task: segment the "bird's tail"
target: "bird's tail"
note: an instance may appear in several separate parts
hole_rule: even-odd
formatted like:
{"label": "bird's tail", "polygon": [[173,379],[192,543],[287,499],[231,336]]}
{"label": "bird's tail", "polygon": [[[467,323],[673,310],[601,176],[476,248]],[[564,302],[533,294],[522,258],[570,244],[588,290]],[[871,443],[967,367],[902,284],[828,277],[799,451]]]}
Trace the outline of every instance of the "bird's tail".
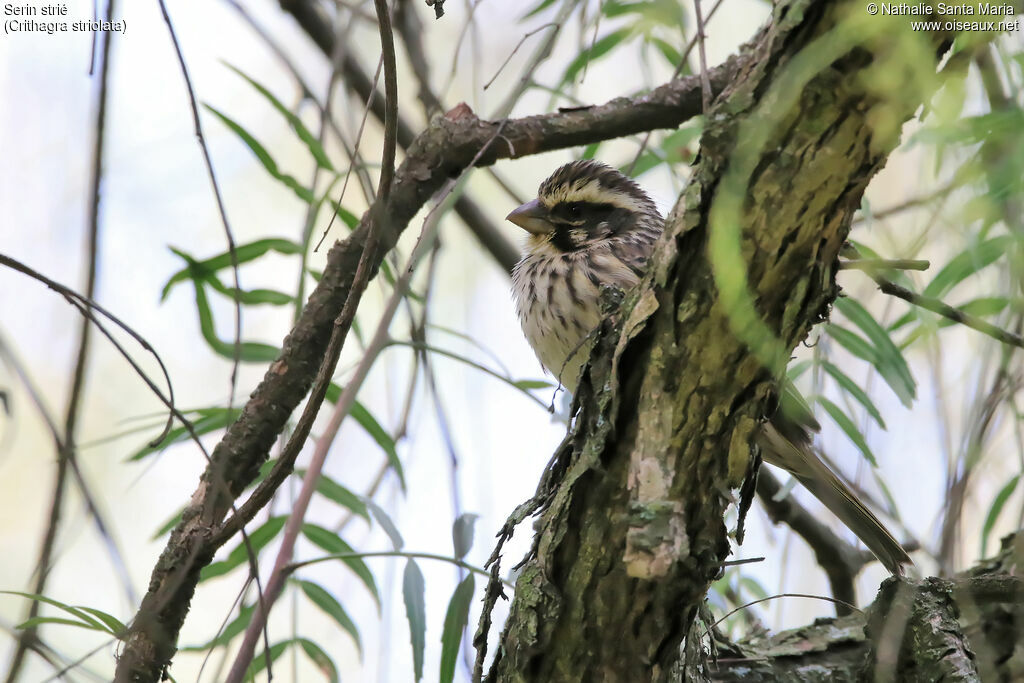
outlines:
{"label": "bird's tail", "polygon": [[759,440],[764,461],[784,469],[792,474],[863,542],[886,568],[895,575],[903,576],[902,564],[913,564],[904,549],[877,517],[860,501],[856,495],[814,452],[809,443],[801,447],[781,434],[771,423],[764,425]]}

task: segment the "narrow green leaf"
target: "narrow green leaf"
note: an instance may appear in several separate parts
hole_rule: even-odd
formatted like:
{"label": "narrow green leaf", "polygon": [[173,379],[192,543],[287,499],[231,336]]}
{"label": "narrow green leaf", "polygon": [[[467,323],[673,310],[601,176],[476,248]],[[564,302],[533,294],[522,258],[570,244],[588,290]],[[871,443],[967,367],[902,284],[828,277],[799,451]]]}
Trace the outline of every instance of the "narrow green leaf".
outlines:
{"label": "narrow green leaf", "polygon": [[544,380],[519,380],[512,383],[518,388],[524,390],[546,389],[555,387],[551,382]]}
{"label": "narrow green leaf", "polygon": [[442,646],[440,669],[440,683],[449,683],[453,681],[462,635],[468,621],[469,610],[474,591],[474,574],[469,572],[456,588],[450,600],[446,613],[441,640]]}
{"label": "narrow green leaf", "polygon": [[878,359],[878,355],[874,347],[859,335],[841,326],[834,323],[829,323],[826,327],[829,336],[851,353],[856,356],[874,365],[877,365]]}
{"label": "narrow green leaf", "polygon": [[970,246],[956,256],[936,274],[935,278],[928,284],[922,292],[924,296],[935,298],[942,298],[959,283],[971,275],[976,273],[997,260],[1007,252],[1014,242],[1014,237],[1006,235],[993,238],[979,244]]}
{"label": "narrow green leaf", "polygon": [[404,572],[403,581],[403,598],[410,629],[411,644],[413,653],[413,671],[415,681],[420,681],[423,676],[423,671],[426,623],[425,602],[425,584],[423,575],[416,562],[410,558],[407,562]]}
{"label": "narrow green leaf", "polygon": [[[225,560],[212,563],[203,568],[200,573],[200,582],[223,575],[244,564],[248,563],[249,556],[246,544],[240,539],[239,543],[229,554]],[[265,546],[280,532],[284,525],[287,517],[282,515],[270,519],[248,535],[249,543],[253,553],[257,554]]]}
{"label": "narrow green leaf", "polygon": [[1010,496],[1013,494],[1019,482],[1020,476],[1019,474],[1010,479],[1000,490],[994,499],[986,516],[983,526],[982,532],[980,553],[981,557],[985,557],[987,552],[987,546],[990,535],[998,519],[1001,512]]}
{"label": "narrow green leaf", "polygon": [[[367,522],[371,521],[367,507],[359,495],[355,493],[322,473],[318,479],[316,489],[319,494],[348,509],[355,514],[364,518]],[[300,477],[305,476],[305,470],[295,470]]]}
{"label": "narrow green leaf", "polygon": [[331,171],[335,170],[320,142],[306,127],[299,117],[282,104],[271,92],[262,85],[233,65],[225,63],[225,65],[252,85],[259,93],[263,95],[278,112],[284,116],[298,136],[306,146],[320,167]]}
{"label": "narrow green leaf", "polygon": [[78,625],[93,630],[97,630],[117,635],[112,632],[100,621],[83,611],[83,608],[69,605],[43,595],[17,591],[0,591],[0,594],[13,595],[23,597],[35,601],[51,605],[75,617],[80,621],[76,622],[70,622],[71,625]]}
{"label": "narrow green leaf", "polygon": [[[199,261],[185,251],[170,246],[171,251],[185,260],[188,266],[172,275],[162,290],[161,302],[166,298],[171,288],[176,284],[192,279],[196,270],[204,275],[231,267],[232,262],[230,252],[224,252],[216,256]],[[290,240],[282,238],[267,238],[236,246],[235,252],[239,265],[256,259],[270,251],[274,251],[287,255],[302,254],[302,245]]]}
{"label": "narrow green leaf", "polygon": [[303,186],[292,176],[281,171],[276,162],[266,149],[242,126],[220,111],[208,104],[203,104],[205,108],[216,116],[246,144],[268,172],[272,176],[291,189],[301,199],[307,203],[313,203],[316,199],[311,190]]}
{"label": "narrow green leaf", "polygon": [[[962,312],[978,317],[986,317],[996,315],[1002,312],[1009,304],[1009,299],[1002,297],[980,297],[969,301],[957,307]],[[944,327],[951,326],[958,323],[943,317],[938,323],[938,327]]]}
{"label": "narrow green leaf", "polygon": [[396,445],[389,433],[385,430],[371,413],[360,402],[354,401],[350,410],[350,415],[377,443],[385,453],[390,465],[398,477],[402,491],[406,491],[406,486],[403,467],[397,452]]}
{"label": "narrow green leaf", "polygon": [[574,80],[584,67],[608,53],[616,46],[631,35],[634,30],[630,27],[625,27],[612,32],[602,37],[586,48],[570,62],[562,78],[562,83],[568,83]]}
{"label": "narrow green leaf", "polygon": [[878,424],[883,429],[887,428],[880,413],[865,391],[840,369],[829,361],[826,360],[821,363],[825,371],[838,383],[841,388],[859,402],[866,409],[868,413]]}
{"label": "narrow green leaf", "polygon": [[[266,668],[267,664],[267,652],[261,648],[254,654],[253,659],[246,670],[245,677],[245,681],[255,680],[255,676]],[[269,657],[271,662],[276,662],[279,657],[286,651],[288,647],[294,644],[294,639],[290,639],[285,641],[279,642],[270,647],[269,652]]]}
{"label": "narrow green leaf", "polygon": [[379,609],[381,602],[373,574],[363,560],[353,549],[350,545],[333,532],[311,523],[304,523],[302,527],[302,533],[310,542],[333,555],[348,555],[339,559],[349,567],[365,585],[373,597]]}
{"label": "narrow green leaf", "polygon": [[361,656],[362,648],[360,636],[357,626],[334,596],[320,585],[310,581],[302,580],[296,580],[306,596],[326,614],[332,618],[339,626],[353,638]]}
{"label": "narrow green leaf", "polygon": [[271,305],[280,306],[293,304],[295,299],[292,295],[275,290],[267,289],[240,290],[225,285],[215,275],[211,274],[204,279],[215,290],[225,295],[233,301],[237,299],[242,305]]}
{"label": "narrow green leaf", "polygon": [[820,425],[815,418],[811,409],[788,376],[782,379],[779,400],[779,408],[783,415],[800,426],[816,432],[820,430]]}
{"label": "narrow green leaf", "polygon": [[370,498],[361,496],[361,500],[365,503],[383,530],[388,536],[391,541],[393,546],[396,551],[401,550],[404,544],[403,538],[394,522],[386,511],[378,505]]}
{"label": "narrow green leaf", "polygon": [[479,515],[471,513],[464,513],[454,521],[452,531],[454,552],[457,559],[463,559],[472,547],[475,523]]}
{"label": "narrow green leaf", "polygon": [[[197,411],[200,416],[191,423],[195,432],[199,436],[225,428],[235,420],[240,413],[240,409],[229,409],[217,407]],[[147,445],[129,456],[129,461],[139,460],[153,453],[160,452],[173,444],[191,439],[191,433],[183,426],[171,429],[163,440],[155,446]]]}
{"label": "narrow green leaf", "polygon": [[221,633],[205,643],[198,645],[187,646],[180,648],[181,651],[194,652],[203,652],[218,647],[226,646],[237,636],[244,632],[251,620],[256,607],[256,603],[248,606],[242,606],[239,611],[239,615],[228,623],[224,628]]}
{"label": "narrow green leaf", "polygon": [[534,16],[554,4],[555,0],[541,0],[540,2],[525,14],[523,15],[523,19],[525,19]]}
{"label": "narrow green leaf", "polygon": [[92,615],[99,619],[106,626],[108,631],[112,634],[123,634],[126,630],[126,625],[118,619],[110,614],[94,608],[85,606],[78,606],[79,609]]}
{"label": "narrow green leaf", "polygon": [[184,507],[182,507],[169,518],[153,535],[149,540],[153,541],[157,540],[175,528],[181,520]]}
{"label": "narrow green leaf", "polygon": [[340,680],[336,666],[327,653],[317,644],[307,638],[297,638],[296,641],[302,649],[317,667],[331,683],[336,683]]}
{"label": "narrow green leaf", "polygon": [[823,396],[818,396],[817,400],[835,422],[861,452],[873,467],[878,467],[877,460],[868,445],[865,439],[851,419],[835,404]]}
{"label": "narrow green leaf", "polygon": [[109,633],[109,631],[101,626],[95,626],[89,623],[60,617],[37,616],[26,620],[16,625],[15,628],[21,630],[33,628],[42,624],[58,624],[77,627],[100,632]]}
{"label": "narrow green leaf", "polygon": [[875,348],[878,360],[874,364],[879,373],[900,399],[905,406],[909,407],[916,395],[916,385],[911,372],[902,354],[885,330],[862,305],[850,298],[840,298],[836,303],[836,307],[852,322],[864,332]]}
{"label": "narrow green leaf", "polygon": [[[211,349],[218,355],[233,360],[235,355],[235,347],[233,343],[222,341],[217,335],[211,309],[202,282],[195,279],[194,285],[196,304],[199,317],[201,335]],[[240,361],[250,363],[265,363],[275,360],[279,354],[279,349],[274,346],[256,342],[244,342],[240,343]]]}
{"label": "narrow green leaf", "polygon": [[[394,470],[399,479],[400,485],[404,493],[406,488],[403,468],[397,451],[395,442],[390,435],[380,424],[374,416],[358,401],[354,401],[349,415],[372,437],[385,453],[389,463]],[[335,383],[330,383],[325,398],[330,403],[336,403],[342,392],[342,387]]]}

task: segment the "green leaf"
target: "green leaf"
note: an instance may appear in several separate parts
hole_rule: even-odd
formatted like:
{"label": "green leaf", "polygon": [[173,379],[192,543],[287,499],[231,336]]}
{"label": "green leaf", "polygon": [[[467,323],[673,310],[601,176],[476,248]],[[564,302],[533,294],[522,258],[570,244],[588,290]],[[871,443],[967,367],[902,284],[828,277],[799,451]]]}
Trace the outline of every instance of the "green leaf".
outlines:
{"label": "green leaf", "polygon": [[[374,416],[358,401],[354,401],[350,410],[349,415],[372,437],[385,453],[389,463],[397,474],[402,491],[406,490],[404,471],[397,451],[395,442],[390,435],[380,424]],[[325,397],[327,401],[333,404],[340,398],[343,388],[335,383],[331,383],[328,388]]]}
{"label": "green leaf", "polygon": [[441,640],[442,646],[440,669],[440,683],[449,683],[453,681],[462,635],[468,621],[468,614],[474,591],[474,573],[469,573],[457,586],[450,600],[446,613]]}
{"label": "green leaf", "polygon": [[307,638],[297,638],[296,641],[306,654],[330,682],[336,683],[340,680],[336,666],[327,653],[317,644]]}
{"label": "green leaf", "polygon": [[[183,250],[171,247],[171,251],[185,260],[188,266],[172,275],[162,290],[161,302],[166,298],[170,290],[174,285],[194,278],[198,272],[200,277],[231,267],[232,263],[230,252],[226,251],[216,256],[202,260],[198,260]],[[282,238],[267,238],[241,245],[237,245],[235,251],[237,261],[240,265],[260,257],[270,251],[275,251],[282,254],[290,255],[301,254],[303,249],[302,245],[290,240]]]}
{"label": "green leaf", "polygon": [[994,499],[986,516],[983,526],[982,532],[980,554],[982,558],[986,556],[988,540],[993,529],[1005,504],[1016,488],[1020,479],[1019,474],[1010,479],[1000,490]]}
{"label": "green leaf", "polygon": [[880,413],[865,391],[840,369],[829,361],[826,360],[821,363],[824,369],[837,383],[841,388],[859,402],[883,430],[887,428]]}
{"label": "green leaf", "polygon": [[[200,573],[200,582],[226,574],[239,566],[248,563],[249,555],[244,539],[240,539],[239,543],[229,554],[225,560],[212,563],[203,568]],[[248,534],[249,546],[254,554],[258,555],[259,551],[269,543],[281,530],[286,522],[287,516],[281,515],[270,519],[254,531]]]}
{"label": "green leaf", "polygon": [[654,45],[658,52],[665,59],[669,66],[676,67],[682,60],[682,54],[679,49],[662,39],[655,36],[651,36],[646,40]]}
{"label": "green leaf", "polygon": [[[367,522],[371,521],[367,508],[361,497],[342,485],[325,475],[321,474],[317,481],[316,491],[321,495],[338,504],[348,509],[357,515],[364,518]],[[300,477],[305,477],[305,470],[295,470]]]}
{"label": "green leaf", "polygon": [[410,558],[406,564],[403,579],[403,598],[410,629],[411,643],[413,654],[414,680],[421,681],[423,674],[426,623],[425,602],[425,584],[423,575],[416,562]]}
{"label": "green leaf", "polygon": [[542,0],[540,2],[525,14],[522,18],[525,19],[534,16],[554,4],[555,0]]}
{"label": "green leaf", "polygon": [[630,26],[612,32],[602,37],[586,48],[570,62],[562,78],[562,83],[568,83],[574,80],[577,76],[589,63],[597,60],[612,50],[616,46],[631,35],[634,31]]}
{"label": "green leaf", "polygon": [[334,596],[319,585],[311,581],[297,580],[297,582],[306,596],[326,614],[332,618],[339,626],[353,638],[361,656],[362,654],[361,640],[357,626]]}
{"label": "green leaf", "polygon": [[126,625],[118,619],[110,614],[94,608],[80,605],[79,609],[92,615],[99,619],[107,628],[108,632],[115,635],[124,633],[127,629]]}
{"label": "green leaf", "polygon": [[302,527],[302,533],[310,542],[333,555],[345,555],[338,558],[350,568],[364,584],[372,595],[379,609],[381,602],[373,574],[360,556],[353,549],[350,545],[333,532],[311,523],[304,523]]}
{"label": "green leaf", "polygon": [[237,299],[241,305],[271,305],[280,306],[293,304],[296,300],[292,295],[275,290],[267,289],[240,290],[223,284],[215,275],[210,274],[204,280],[216,290],[225,295],[233,301]]}
{"label": "green leaf", "polygon": [[306,146],[320,167],[331,171],[335,170],[317,137],[312,134],[295,114],[286,107],[268,90],[262,85],[231,64],[224,64],[248,82],[261,94],[266,98],[275,109],[284,116],[298,136]]}
{"label": "green leaf", "polygon": [[[969,301],[957,307],[962,312],[978,317],[986,317],[999,314],[1009,305],[1009,299],[1002,297],[980,297]],[[954,321],[943,317],[938,323],[938,327],[945,327],[958,324]]]}
{"label": "green leaf", "polygon": [[398,551],[402,549],[404,541],[396,525],[386,511],[378,505],[369,497],[360,497],[367,506],[383,530],[389,537],[395,550]]}
{"label": "green leaf", "polygon": [[[212,407],[194,411],[199,415],[198,419],[193,420],[192,425],[197,437],[205,434],[225,428],[235,421],[240,413],[240,409],[230,409],[219,407]],[[147,445],[129,456],[129,461],[140,460],[153,453],[160,452],[173,444],[191,439],[191,435],[185,426],[172,428],[160,443],[154,446]]]}
{"label": "green leaf", "polygon": [[303,186],[292,176],[281,171],[276,162],[266,149],[243,127],[226,115],[210,105],[204,103],[204,107],[216,116],[246,144],[268,172],[272,176],[291,189],[301,200],[311,204],[316,200],[311,190]]}
{"label": "green leaf", "polygon": [[[204,287],[199,280],[194,280],[194,285],[196,304],[199,317],[201,335],[211,349],[218,355],[230,360],[235,358],[235,344],[220,340],[216,332],[215,325]],[[239,358],[242,362],[253,363],[265,363],[275,360],[279,354],[279,349],[274,346],[256,342],[244,342],[240,343]]]}
{"label": "green leaf", "polygon": [[853,422],[839,407],[828,399],[822,396],[818,396],[816,400],[823,407],[833,420],[837,424],[860,451],[873,467],[878,467],[877,460],[868,445],[865,439]]}
{"label": "green leaf", "polygon": [[820,430],[820,425],[814,417],[812,411],[794,384],[788,376],[782,379],[779,400],[779,409],[784,416],[798,425],[816,432]]}
{"label": "green leaf", "polygon": [[[16,591],[0,591],[1,594],[20,596],[31,600],[51,605],[75,617],[79,621],[69,620],[60,620],[56,618],[44,617],[54,623],[64,623],[104,632],[117,636],[119,631],[111,631],[106,624],[90,615],[85,608],[68,605],[49,597],[39,594]],[[29,628],[32,624],[27,626],[21,624],[20,628]]]}
{"label": "green leaf", "polygon": [[969,247],[956,256],[936,274],[935,278],[928,284],[922,292],[924,296],[941,299],[959,283],[968,277],[978,272],[1003,256],[1014,243],[1014,238],[1010,236],[1000,236]]}
{"label": "green leaf", "polygon": [[836,306],[847,318],[861,329],[873,344],[877,359],[873,364],[879,373],[900,399],[905,406],[909,407],[916,395],[916,385],[907,363],[889,335],[864,307],[851,298],[841,298],[836,301]]}
{"label": "green leaf", "polygon": [[153,535],[150,540],[153,541],[157,540],[169,532],[180,523],[184,509],[184,507],[182,507],[169,518]]}
{"label": "green leaf", "polygon": [[519,380],[514,382],[514,386],[525,391],[527,390],[544,389],[553,388],[554,386],[551,382],[544,380]]}
{"label": "green leaf", "polygon": [[354,401],[350,410],[350,415],[377,443],[385,453],[390,465],[398,477],[402,491],[406,491],[406,486],[403,467],[397,452],[394,440],[369,411],[360,402]]}
{"label": "green leaf", "polygon": [[829,336],[852,354],[874,365],[878,363],[878,356],[873,346],[859,335],[841,326],[834,323],[829,323],[826,327]]}
{"label": "green leaf", "polygon": [[[253,659],[246,670],[245,677],[245,681],[255,680],[255,676],[266,668],[267,664],[267,651],[261,649],[254,654]],[[279,642],[270,647],[269,652],[270,661],[274,662],[295,642],[293,638],[285,641]]]}
{"label": "green leaf", "polygon": [[85,622],[59,617],[38,616],[26,620],[15,626],[16,629],[23,630],[29,629],[44,624],[58,624],[77,627],[100,632],[109,633],[106,629]]}
{"label": "green leaf", "polygon": [[464,513],[454,521],[452,531],[454,552],[457,559],[463,559],[472,547],[473,541],[474,525],[479,515],[471,513]]}
{"label": "green leaf", "polygon": [[205,643],[198,645],[187,646],[180,648],[181,651],[194,652],[203,652],[218,647],[226,646],[237,636],[244,632],[251,620],[257,604],[255,603],[249,606],[242,606],[239,611],[239,615],[225,626],[223,630],[213,638]]}

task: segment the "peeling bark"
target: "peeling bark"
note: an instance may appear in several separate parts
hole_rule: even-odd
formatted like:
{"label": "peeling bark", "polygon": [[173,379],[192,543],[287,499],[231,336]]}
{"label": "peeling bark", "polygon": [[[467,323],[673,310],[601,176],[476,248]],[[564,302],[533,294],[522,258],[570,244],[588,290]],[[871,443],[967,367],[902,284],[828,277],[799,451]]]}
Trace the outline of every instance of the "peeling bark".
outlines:
{"label": "peeling bark", "polygon": [[[778,364],[770,370],[751,349],[751,330],[736,327],[736,305],[723,301],[707,256],[711,231],[714,202],[733,202],[740,207],[741,249],[755,311],[786,355],[825,317],[838,290],[835,281],[836,261],[865,188],[898,142],[899,130],[935,86],[927,80],[916,88],[904,82],[902,94],[878,91],[872,79],[879,74],[872,43],[846,24],[833,31],[849,13],[864,10],[858,3],[799,1],[777,3],[771,22],[745,50],[734,81],[714,102],[690,183],[669,217],[646,280],[626,300],[620,315],[605,322],[577,396],[580,409],[559,479],[546,496],[533,550],[519,578],[509,618],[488,676],[490,681],[655,681],[671,679],[683,639],[712,580],[719,575],[730,548],[722,515],[752,467],[750,434],[771,409]],[[930,50],[932,71],[947,41],[943,36],[931,36]],[[747,162],[750,170],[737,188],[727,174]],[[819,59],[808,72],[806,55]]]}

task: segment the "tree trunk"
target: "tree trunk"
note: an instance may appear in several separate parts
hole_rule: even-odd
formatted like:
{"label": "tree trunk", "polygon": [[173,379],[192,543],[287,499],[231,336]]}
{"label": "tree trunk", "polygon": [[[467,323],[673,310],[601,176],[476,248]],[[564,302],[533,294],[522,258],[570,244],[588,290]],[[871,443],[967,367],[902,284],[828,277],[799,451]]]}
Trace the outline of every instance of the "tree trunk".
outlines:
{"label": "tree trunk", "polygon": [[[668,681],[701,601],[730,552],[723,513],[754,468],[749,439],[772,406],[775,383],[792,349],[826,316],[838,289],[835,282],[837,260],[865,188],[898,142],[901,127],[936,88],[935,67],[948,44],[948,36],[912,32],[906,18],[868,17],[861,2],[797,0],[775,4],[773,20],[746,48],[733,84],[714,100],[690,184],[671,213],[647,278],[602,328],[577,397],[579,413],[546,488],[534,548],[519,576],[509,618],[487,679],[495,681]],[[896,58],[883,56],[895,40],[913,47]]]}

